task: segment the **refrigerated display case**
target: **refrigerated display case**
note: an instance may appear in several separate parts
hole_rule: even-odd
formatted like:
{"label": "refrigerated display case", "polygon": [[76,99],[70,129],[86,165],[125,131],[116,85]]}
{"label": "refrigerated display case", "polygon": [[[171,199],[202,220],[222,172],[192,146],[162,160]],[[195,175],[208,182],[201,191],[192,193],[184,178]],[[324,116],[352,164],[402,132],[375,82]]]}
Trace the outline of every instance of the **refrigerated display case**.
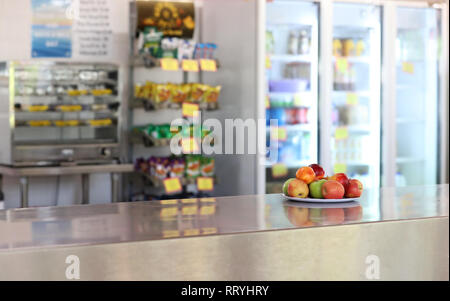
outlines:
{"label": "refrigerated display case", "polygon": [[30,166],[57,165],[63,162],[69,162],[81,164],[116,162],[119,158],[119,130],[118,130],[120,103],[118,95],[118,67],[112,64],[78,63],[43,61],[10,61],[1,64],[0,79],[1,90],[0,97],[0,122],[3,141],[0,150],[0,164],[11,166]]}
{"label": "refrigerated display case", "polygon": [[376,187],[380,186],[380,100],[381,78],[380,74],[381,62],[381,10],[379,6],[353,3],[333,3],[332,51],[333,79],[331,98],[331,161],[331,165],[327,169],[336,172],[345,172],[348,176],[360,179],[365,188]]}
{"label": "refrigerated display case", "polygon": [[[448,3],[444,1],[385,1],[378,3],[369,3],[361,1],[279,1],[275,0],[265,4],[258,14],[260,30],[257,38],[265,40],[258,46],[266,51],[259,55],[259,71],[265,66],[266,82],[258,78],[258,92],[261,109],[265,107],[268,127],[270,118],[277,119],[284,129],[292,118],[289,109],[291,94],[298,95],[296,86],[282,77],[286,75],[283,68],[292,56],[301,57],[292,45],[300,42],[300,32],[296,35],[291,28],[293,23],[305,23],[312,19],[311,34],[318,26],[318,37],[311,36],[311,49],[312,59],[310,67],[311,85],[303,84],[312,97],[311,103],[318,113],[312,126],[311,137],[318,135],[318,143],[312,139],[309,148],[313,152],[308,160],[292,160],[292,152],[283,152],[284,145],[289,145],[289,135],[302,135],[302,126],[283,136],[284,141],[279,141],[278,155],[275,162],[266,160],[266,166],[258,168],[260,173],[265,169],[265,181],[258,181],[258,192],[280,192],[280,186],[268,187],[277,180],[281,181],[295,175],[291,171],[299,166],[316,162],[323,166],[327,174],[343,172],[362,181],[365,188],[385,186],[423,185],[448,182]],[[289,24],[282,33],[270,26],[276,17]],[[282,178],[273,179],[273,171],[284,166],[275,163],[284,163],[288,171]],[[272,132],[269,128],[266,135],[266,145],[270,145]],[[294,74],[303,80],[307,68]],[[276,89],[292,89],[280,97]],[[319,80],[318,90],[314,85],[315,77]],[[276,47],[277,41],[281,41],[282,49]],[[277,128],[274,134],[281,135]],[[296,13],[301,6],[302,13]]]}
{"label": "refrigerated display case", "polygon": [[[318,87],[318,15],[319,7],[317,3],[297,1],[274,1],[266,4],[265,38],[266,54],[266,123],[267,127],[266,136],[266,144],[269,149],[266,159],[266,192],[276,192],[280,191],[281,182],[288,176],[294,174],[298,167],[317,161],[318,149],[318,105],[317,101]],[[280,175],[273,173],[277,165],[286,171]]]}
{"label": "refrigerated display case", "polygon": [[438,183],[438,152],[439,140],[438,136],[439,120],[439,56],[441,39],[440,28],[441,15],[439,10],[431,8],[397,7],[396,13],[397,17],[396,55],[396,133],[397,139],[395,159],[396,169],[395,186],[403,186],[433,184]]}

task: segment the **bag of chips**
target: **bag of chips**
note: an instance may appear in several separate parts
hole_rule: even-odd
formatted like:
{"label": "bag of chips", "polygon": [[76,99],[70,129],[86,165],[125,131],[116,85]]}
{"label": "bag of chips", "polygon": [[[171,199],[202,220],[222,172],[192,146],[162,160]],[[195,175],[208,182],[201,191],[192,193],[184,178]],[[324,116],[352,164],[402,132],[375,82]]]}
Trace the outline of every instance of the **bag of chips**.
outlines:
{"label": "bag of chips", "polygon": [[201,171],[200,172],[201,176],[206,177],[210,177],[214,176],[214,160],[213,158],[205,157],[201,157],[200,162],[201,166],[200,167]]}
{"label": "bag of chips", "polygon": [[185,162],[183,158],[176,158],[171,161],[171,167],[170,176],[173,177],[183,178],[185,171]]}
{"label": "bag of chips", "polygon": [[170,100],[171,96],[170,84],[155,84],[153,90],[153,99],[157,104],[162,103],[163,103]]}
{"label": "bag of chips", "polygon": [[173,85],[172,90],[171,88],[172,93],[172,97],[171,99],[173,103],[182,103],[188,100],[191,90],[191,85],[187,84],[183,84],[181,85]]}
{"label": "bag of chips", "polygon": [[191,86],[191,94],[190,101],[196,103],[202,102],[204,97],[204,95],[207,90],[207,85],[197,83],[193,83]]}
{"label": "bag of chips", "polygon": [[197,155],[188,155],[190,156],[186,156],[186,177],[189,178],[194,178],[199,176],[200,172],[200,157]]}
{"label": "bag of chips", "polygon": [[204,102],[209,103],[215,103],[218,101],[219,93],[220,95],[221,86],[216,86],[214,87],[208,86],[206,91],[204,94]]}

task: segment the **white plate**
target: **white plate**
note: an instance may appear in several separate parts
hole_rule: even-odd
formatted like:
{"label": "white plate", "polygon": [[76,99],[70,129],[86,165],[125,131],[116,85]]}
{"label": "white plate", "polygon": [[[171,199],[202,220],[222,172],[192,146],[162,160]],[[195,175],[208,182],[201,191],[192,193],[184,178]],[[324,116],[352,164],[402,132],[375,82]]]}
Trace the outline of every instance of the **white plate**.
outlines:
{"label": "white plate", "polygon": [[357,201],[353,201],[336,203],[319,203],[305,202],[286,200],[282,203],[286,206],[292,207],[307,208],[349,208],[361,206],[361,204]]}
{"label": "white plate", "polygon": [[321,203],[338,203],[354,201],[355,201],[361,198],[352,198],[332,199],[324,199],[308,198],[304,198],[290,197],[283,194],[282,194],[284,198],[289,199],[287,200],[302,202]]}

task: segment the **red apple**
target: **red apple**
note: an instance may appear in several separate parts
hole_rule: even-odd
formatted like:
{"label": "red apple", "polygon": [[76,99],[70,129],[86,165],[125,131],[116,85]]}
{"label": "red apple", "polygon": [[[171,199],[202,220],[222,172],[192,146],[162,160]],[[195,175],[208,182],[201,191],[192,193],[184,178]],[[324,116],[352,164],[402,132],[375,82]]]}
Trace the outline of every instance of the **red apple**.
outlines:
{"label": "red apple", "polygon": [[298,169],[296,173],[296,178],[306,183],[307,184],[309,184],[314,181],[316,176],[314,170],[310,167],[306,166]]}
{"label": "red apple", "polygon": [[344,197],[345,191],[344,187],[342,184],[335,180],[329,180],[322,185],[322,194],[325,199],[340,199]]}
{"label": "red apple", "polygon": [[350,198],[356,198],[361,196],[363,190],[363,186],[361,182],[359,180],[355,179],[350,179],[345,193],[345,197]]}
{"label": "red apple", "polygon": [[307,197],[309,193],[309,189],[308,185],[304,182],[300,180],[296,179],[289,179],[285,184],[283,188],[283,193],[288,196],[293,197],[305,198]]}
{"label": "red apple", "polygon": [[325,174],[324,169],[318,164],[313,164],[309,165],[313,170],[315,174],[316,180],[319,180],[324,178]]}
{"label": "red apple", "polygon": [[348,185],[348,180],[349,182],[347,175],[343,173],[337,173],[330,177],[329,176],[329,180],[335,180],[342,184],[345,190],[346,191],[347,191]]}

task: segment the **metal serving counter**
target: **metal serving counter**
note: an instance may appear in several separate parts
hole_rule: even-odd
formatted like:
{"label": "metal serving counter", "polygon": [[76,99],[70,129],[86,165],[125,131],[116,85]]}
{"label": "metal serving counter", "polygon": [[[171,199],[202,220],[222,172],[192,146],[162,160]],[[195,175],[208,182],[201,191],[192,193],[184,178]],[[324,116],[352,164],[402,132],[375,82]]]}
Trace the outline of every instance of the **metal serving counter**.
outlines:
{"label": "metal serving counter", "polygon": [[0,211],[0,280],[66,280],[66,257],[76,255],[80,261],[80,280],[366,280],[370,279],[391,280],[449,280],[449,221],[448,217],[449,185],[434,186],[394,188],[365,191],[360,201],[329,205],[287,202],[281,195],[257,195],[230,197],[90,205],[66,207],[30,208]]}

